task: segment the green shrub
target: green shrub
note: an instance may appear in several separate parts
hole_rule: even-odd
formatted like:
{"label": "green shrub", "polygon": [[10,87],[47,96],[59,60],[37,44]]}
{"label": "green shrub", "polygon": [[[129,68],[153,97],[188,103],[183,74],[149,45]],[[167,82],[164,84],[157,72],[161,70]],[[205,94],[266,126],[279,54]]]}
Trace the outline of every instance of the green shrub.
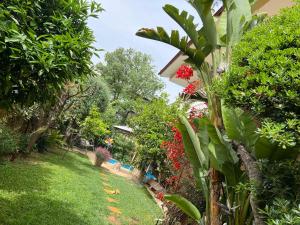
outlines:
{"label": "green shrub", "polygon": [[18,151],[20,142],[20,135],[13,131],[12,129],[5,125],[1,123],[0,124],[0,156],[3,155],[12,154],[10,153],[15,153]]}
{"label": "green shrub", "polygon": [[300,205],[297,205],[290,202],[286,200],[280,199],[275,199],[273,204],[271,205],[273,206],[267,206],[263,212],[263,213],[267,218],[267,225],[299,225],[300,223]]}
{"label": "green shrub", "polygon": [[55,149],[60,147],[64,144],[63,137],[57,130],[51,130],[41,136],[38,140],[36,144],[36,148],[38,152],[43,152],[47,151],[51,149]]}
{"label": "green shrub", "polygon": [[86,139],[90,140],[92,139],[95,143],[95,140],[101,137],[110,133],[109,128],[108,130],[108,125],[102,120],[101,115],[97,106],[92,106],[92,108],[90,110],[89,114],[81,124],[81,132]]}
{"label": "green shrub", "polygon": [[262,127],[260,130],[261,135],[270,139],[277,143],[283,147],[291,147],[299,144],[300,124],[299,120],[300,102],[300,78],[299,80],[300,70],[300,3],[292,8],[283,10],[280,14],[267,20],[249,32],[245,34],[240,43],[233,49],[231,70],[224,77],[221,87],[217,85],[221,96],[228,105],[242,108],[247,111],[262,119]]}
{"label": "green shrub", "polygon": [[136,149],[137,145],[136,141],[131,137],[129,137],[123,134],[117,133],[113,135],[113,143],[111,149],[111,151],[115,159],[122,161],[124,163],[129,163],[131,160]]}
{"label": "green shrub", "polygon": [[295,203],[300,204],[300,162],[291,160],[277,161],[271,161],[265,160],[260,162],[260,166],[263,176],[263,183],[262,190],[258,190],[258,192],[266,204],[270,204],[276,198],[285,199]]}

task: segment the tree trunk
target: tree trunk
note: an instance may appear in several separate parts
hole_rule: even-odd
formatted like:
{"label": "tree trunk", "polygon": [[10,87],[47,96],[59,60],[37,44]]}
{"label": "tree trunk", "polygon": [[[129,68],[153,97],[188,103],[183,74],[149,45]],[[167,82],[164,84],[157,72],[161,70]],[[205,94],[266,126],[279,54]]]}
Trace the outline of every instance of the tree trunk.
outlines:
{"label": "tree trunk", "polygon": [[27,151],[31,152],[30,151],[34,148],[33,147],[37,141],[43,134],[45,132],[48,130],[49,126],[46,126],[42,127],[37,130],[30,135],[30,137],[27,147]]}
{"label": "tree trunk", "polygon": [[[262,176],[261,172],[258,167],[257,163],[253,157],[251,155],[245,148],[243,145],[237,145],[237,152],[241,159],[246,169],[246,171],[248,175],[250,183],[255,185],[255,187],[260,187],[262,184]],[[257,225],[265,225],[264,219],[263,215],[258,211],[261,207],[261,202],[257,199],[256,195],[257,194],[252,191],[250,193],[250,203],[252,210],[254,218],[254,224]]]}
{"label": "tree trunk", "polygon": [[221,224],[220,217],[220,207],[218,203],[219,202],[220,192],[220,182],[219,172],[216,170],[212,168],[211,167],[210,176],[211,185],[210,192],[210,217],[208,223],[210,220],[210,225],[219,225]]}

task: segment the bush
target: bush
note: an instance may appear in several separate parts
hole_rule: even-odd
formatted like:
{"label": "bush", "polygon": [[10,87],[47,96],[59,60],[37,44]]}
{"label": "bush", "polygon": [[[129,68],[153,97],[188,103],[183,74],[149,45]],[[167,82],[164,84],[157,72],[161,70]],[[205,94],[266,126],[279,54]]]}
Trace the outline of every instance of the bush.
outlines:
{"label": "bush", "polygon": [[108,130],[108,125],[101,119],[101,115],[98,108],[96,106],[92,106],[92,107],[90,110],[89,114],[82,123],[81,126],[81,131],[85,138],[89,140],[91,140],[91,139],[95,142],[98,138],[110,133],[109,128]]}
{"label": "bush", "polygon": [[102,147],[98,147],[96,150],[96,164],[97,166],[101,166],[101,164],[105,161],[109,160],[111,158],[111,154],[107,149]]}
{"label": "bush", "polygon": [[113,136],[113,143],[111,149],[111,151],[115,159],[116,159],[123,162],[124,163],[129,163],[137,147],[137,144],[134,139],[123,134],[117,133]]}
{"label": "bush", "polygon": [[223,91],[219,94],[229,106],[240,107],[247,111],[251,112],[256,116],[262,119],[262,127],[260,130],[261,135],[270,139],[285,148],[294,146],[299,144],[300,130],[299,113],[300,99],[299,95],[300,85],[300,23],[300,3],[292,8],[285,9],[279,15],[269,19],[249,32],[245,34],[240,43],[233,49],[232,60],[232,65],[229,73],[224,76],[224,87],[218,89]]}
{"label": "bush", "polygon": [[51,130],[46,133],[42,135],[39,139],[36,144],[36,148],[38,152],[44,152],[50,150],[48,149],[53,149],[61,147],[64,143],[63,139],[63,135],[61,135],[58,131],[54,130]]}
{"label": "bush", "polygon": [[18,151],[20,142],[20,135],[7,126],[1,123],[0,124],[0,155],[6,155],[10,154],[15,153]]}
{"label": "bush", "polygon": [[266,206],[263,212],[266,216],[268,225],[296,225],[300,224],[300,162],[298,161],[287,160],[283,161],[264,161],[260,162],[260,165],[263,176],[263,184],[262,189],[257,190],[260,199],[263,199]]}
{"label": "bush", "polygon": [[290,202],[286,200],[279,199],[275,199],[273,204],[271,207],[267,206],[263,212],[263,214],[265,214],[267,218],[267,225],[299,225],[300,223],[300,205],[293,204]]}
{"label": "bush", "polygon": [[263,199],[264,199],[266,204],[269,204],[276,198],[284,199],[300,204],[300,162],[291,160],[277,161],[269,161],[265,160],[260,162],[260,166],[263,176],[263,189],[258,191]]}

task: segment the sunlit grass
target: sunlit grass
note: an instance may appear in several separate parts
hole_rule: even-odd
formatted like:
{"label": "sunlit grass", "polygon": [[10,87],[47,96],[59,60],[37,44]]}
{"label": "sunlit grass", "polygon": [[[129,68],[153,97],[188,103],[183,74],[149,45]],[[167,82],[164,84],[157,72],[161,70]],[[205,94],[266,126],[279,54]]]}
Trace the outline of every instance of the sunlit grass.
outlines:
{"label": "sunlit grass", "polygon": [[[0,225],[91,225],[106,225],[110,224],[107,219],[111,213],[107,207],[112,206],[119,208],[122,214],[115,217],[123,224],[131,224],[134,220],[136,224],[151,225],[155,224],[155,218],[161,217],[161,211],[142,186],[133,183],[123,178],[107,173],[107,183],[110,185],[112,190],[118,189],[121,194],[109,195],[103,191],[104,185],[100,175],[107,172],[100,169],[93,167],[85,157],[72,153],[68,153],[64,160],[61,154],[53,153],[48,153],[41,155],[37,155],[26,160],[19,160],[13,163],[9,162],[0,166]],[[118,203],[110,203],[106,200],[109,197],[116,199]]]}

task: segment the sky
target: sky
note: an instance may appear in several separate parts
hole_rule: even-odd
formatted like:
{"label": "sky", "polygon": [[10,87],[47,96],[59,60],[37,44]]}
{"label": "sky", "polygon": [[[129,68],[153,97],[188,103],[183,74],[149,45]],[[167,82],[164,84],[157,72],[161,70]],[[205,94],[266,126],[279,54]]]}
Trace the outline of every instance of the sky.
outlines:
{"label": "sky", "polygon": [[[100,58],[94,58],[94,64],[102,60],[103,60],[105,52],[110,52],[120,47],[127,48],[131,48],[145,53],[151,55],[157,73],[171,60],[178,51],[178,50],[169,45],[155,41],[142,38],[135,35],[136,31],[143,27],[148,28],[154,28],[158,26],[163,26],[167,31],[171,31],[173,29],[179,29],[178,25],[163,11],[162,7],[166,4],[171,4],[180,9],[184,9],[190,12],[194,11],[185,0],[96,0],[101,4],[105,11],[101,13],[99,19],[89,19],[89,26],[94,32],[96,39],[95,47],[104,49]],[[174,101],[182,89],[183,88],[163,78],[166,92],[170,95],[170,102]]]}

